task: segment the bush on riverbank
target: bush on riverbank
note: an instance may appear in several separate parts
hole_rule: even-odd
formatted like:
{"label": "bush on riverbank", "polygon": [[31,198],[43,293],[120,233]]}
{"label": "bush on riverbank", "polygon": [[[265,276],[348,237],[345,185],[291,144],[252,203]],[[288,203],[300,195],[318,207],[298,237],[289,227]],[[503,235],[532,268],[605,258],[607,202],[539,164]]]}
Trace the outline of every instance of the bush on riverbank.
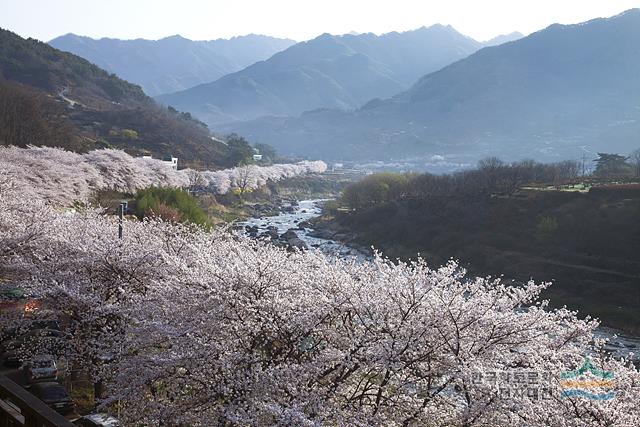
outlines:
{"label": "bush on riverbank", "polygon": [[206,213],[199,207],[195,198],[183,190],[175,188],[150,187],[137,193],[135,199],[135,211],[137,216],[141,219],[148,217],[155,217],[174,222],[187,222],[199,225],[206,226],[210,223]]}

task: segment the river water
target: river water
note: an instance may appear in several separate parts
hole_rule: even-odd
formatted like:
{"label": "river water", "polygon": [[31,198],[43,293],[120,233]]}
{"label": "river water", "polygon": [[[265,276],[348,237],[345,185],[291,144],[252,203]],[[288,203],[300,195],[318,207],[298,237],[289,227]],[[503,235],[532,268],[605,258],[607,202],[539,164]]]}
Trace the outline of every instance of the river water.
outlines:
{"label": "river water", "polygon": [[258,227],[259,233],[264,233],[268,231],[269,227],[275,227],[280,235],[290,230],[294,230],[299,239],[303,241],[310,248],[315,248],[328,255],[343,257],[355,257],[363,260],[368,258],[368,255],[341,242],[315,236],[314,237],[312,228],[301,228],[298,224],[306,222],[321,215],[322,211],[321,204],[327,199],[316,199],[312,200],[305,200],[299,201],[297,205],[284,205],[280,214],[275,216],[267,216],[256,218],[251,218],[237,224],[240,226]]}
{"label": "river water", "polygon": [[[342,257],[354,257],[362,261],[370,259],[370,255],[341,242],[315,236],[311,228],[302,227],[298,225],[321,215],[322,211],[321,204],[326,200],[320,199],[302,200],[296,205],[284,205],[283,210],[279,215],[254,218],[238,223],[241,226],[257,227],[259,234],[267,232],[270,227],[275,227],[280,235],[293,229],[299,239],[306,243],[309,248],[315,248],[328,255]],[[595,333],[596,337],[609,339],[605,349],[616,357],[628,357],[630,352],[634,353],[632,358],[636,366],[640,366],[640,337],[628,335],[621,331],[601,326]]]}

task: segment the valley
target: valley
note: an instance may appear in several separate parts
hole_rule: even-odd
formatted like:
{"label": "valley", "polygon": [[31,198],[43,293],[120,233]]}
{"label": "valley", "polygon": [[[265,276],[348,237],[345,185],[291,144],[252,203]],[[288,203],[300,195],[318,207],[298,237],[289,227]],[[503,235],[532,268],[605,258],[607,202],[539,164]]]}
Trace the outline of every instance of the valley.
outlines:
{"label": "valley", "polygon": [[640,12],[636,0],[609,2],[414,2],[285,1],[181,2],[108,1],[56,2],[0,0],[0,83],[0,426],[90,427],[272,427],[630,427],[640,425]]}

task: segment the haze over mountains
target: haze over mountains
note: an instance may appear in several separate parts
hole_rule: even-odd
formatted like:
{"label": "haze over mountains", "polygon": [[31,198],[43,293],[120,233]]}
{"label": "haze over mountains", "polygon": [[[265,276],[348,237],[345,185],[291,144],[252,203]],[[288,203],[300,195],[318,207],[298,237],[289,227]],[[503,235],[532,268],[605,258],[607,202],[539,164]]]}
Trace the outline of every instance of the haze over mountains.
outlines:
{"label": "haze over mountains", "polygon": [[225,75],[242,69],[258,61],[266,59],[294,44],[296,41],[251,34],[226,40],[222,39],[207,41],[192,41],[177,35],[157,40],[124,40],[104,38],[98,40],[73,34],[69,34],[52,39],[49,44],[57,49],[73,53],[126,80],[140,85],[151,96],[178,91],[215,80]]}
{"label": "haze over mountains", "polygon": [[384,159],[437,154],[454,154],[477,158],[493,155],[509,158],[533,157],[542,160],[579,157],[585,152],[605,151],[626,153],[637,147],[640,127],[640,9],[634,9],[611,18],[594,20],[578,25],[554,25],[517,41],[483,49],[438,71],[426,75],[409,89],[385,100],[373,100],[353,112],[326,109],[308,112],[297,118],[265,117],[250,122],[228,125],[225,129],[239,132],[257,142],[268,143],[287,153],[314,157],[350,159]]}
{"label": "haze over mountains", "polygon": [[193,113],[210,125],[246,120],[268,115],[295,116],[305,111],[320,108],[354,109],[375,97],[389,97],[410,87],[419,77],[465,57],[481,48],[481,43],[459,33],[450,26],[435,25],[430,27],[399,33],[395,32],[377,36],[371,33],[356,35],[349,34],[340,36],[325,34],[307,42],[299,43],[266,60],[212,82],[179,92],[158,97],[161,102]]}
{"label": "haze over mountains", "polygon": [[[315,158],[373,160],[461,156],[472,161],[490,155],[516,159],[531,157],[541,161],[574,158],[599,151],[627,152],[636,147],[640,125],[640,12],[637,8],[607,19],[597,19],[578,25],[553,25],[526,38],[517,32],[480,43],[443,24],[401,33],[326,35],[301,43],[259,36],[240,37],[227,41],[195,42],[176,36],[153,42],[142,40],[123,41],[109,39],[93,40],[68,34],[52,41],[95,58],[94,62],[111,61],[120,76],[126,73],[154,88],[191,84],[207,78],[208,73],[225,73],[220,63],[239,67],[258,52],[277,51],[274,55],[210,82],[156,97],[162,103],[189,112],[221,133],[237,132],[254,142],[271,144],[284,154]],[[121,80],[106,74],[110,90],[122,90]],[[84,85],[72,83],[70,87],[77,98]],[[37,81],[39,73],[35,68],[24,77]],[[12,58],[6,58],[3,73],[11,72]],[[49,66],[49,78],[61,71]],[[52,85],[57,92],[64,88],[63,82]],[[215,55],[210,46],[219,42]],[[21,79],[19,71],[11,79]]]}

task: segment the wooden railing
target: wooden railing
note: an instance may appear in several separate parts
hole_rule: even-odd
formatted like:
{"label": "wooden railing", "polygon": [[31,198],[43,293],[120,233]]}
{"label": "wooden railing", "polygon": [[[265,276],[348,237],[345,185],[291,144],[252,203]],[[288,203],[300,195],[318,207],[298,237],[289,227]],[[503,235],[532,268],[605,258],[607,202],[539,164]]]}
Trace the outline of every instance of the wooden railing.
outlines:
{"label": "wooden railing", "polygon": [[3,375],[0,375],[0,427],[75,427],[72,423],[49,407],[43,402],[20,386]]}

